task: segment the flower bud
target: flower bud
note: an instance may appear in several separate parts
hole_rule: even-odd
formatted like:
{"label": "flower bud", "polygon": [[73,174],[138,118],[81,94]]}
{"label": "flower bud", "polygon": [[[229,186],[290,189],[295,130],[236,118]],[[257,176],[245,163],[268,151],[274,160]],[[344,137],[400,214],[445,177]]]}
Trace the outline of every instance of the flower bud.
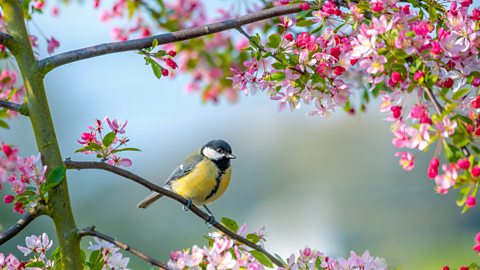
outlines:
{"label": "flower bud", "polygon": [[466,200],[466,206],[469,208],[471,208],[475,206],[476,204],[476,198],[472,196],[468,196]]}
{"label": "flower bud", "polygon": [[476,177],[480,176],[480,167],[477,165],[473,166],[473,167],[471,172],[474,177]]}
{"label": "flower bud", "polygon": [[13,202],[14,198],[14,196],[12,195],[5,195],[4,198],[4,202],[5,204],[9,204],[9,203]]}
{"label": "flower bud", "polygon": [[469,168],[470,167],[470,163],[468,159],[467,158],[463,158],[459,160],[458,159],[457,164],[459,167],[460,168],[465,170]]}

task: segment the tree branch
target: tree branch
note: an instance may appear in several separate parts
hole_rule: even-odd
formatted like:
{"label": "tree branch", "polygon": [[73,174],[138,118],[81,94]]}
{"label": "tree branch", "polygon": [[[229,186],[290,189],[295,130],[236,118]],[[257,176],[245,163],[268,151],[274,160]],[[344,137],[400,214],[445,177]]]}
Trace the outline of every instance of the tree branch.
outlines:
{"label": "tree branch", "polygon": [[212,34],[239,27],[248,24],[279,16],[300,12],[302,8],[297,4],[294,5],[280,6],[271,8],[260,11],[235,18],[214,23],[169,33],[157,35],[151,37],[118,42],[106,43],[98,45],[75,50],[63,53],[46,58],[39,61],[38,66],[41,73],[45,74],[57,67],[73,62],[98,56],[120,52],[143,49],[151,46],[154,39],[158,40],[158,45],[187,40]]}
{"label": "tree branch", "polygon": [[[80,162],[67,159],[64,163],[68,169],[98,169],[105,170],[124,177],[133,181],[151,190],[175,200],[184,205],[188,205],[188,200],[181,196],[169,190],[163,188],[146,180],[143,178],[128,171],[108,164],[103,162]],[[217,229],[236,241],[240,242],[251,248],[261,252],[267,256],[278,266],[283,266],[283,263],[274,256],[261,247],[242,237],[231,231],[221,224],[215,221],[212,225]],[[206,222],[210,221],[210,216],[194,205],[191,205],[190,210],[196,215]]]}
{"label": "tree branch", "polygon": [[38,205],[35,207],[30,207],[28,212],[24,217],[20,219],[14,224],[9,228],[7,230],[0,233],[0,245],[4,244],[6,242],[15,236],[27,226],[35,219],[39,216],[43,215],[45,212],[45,206],[43,205]]}
{"label": "tree branch", "polygon": [[115,238],[102,233],[95,230],[95,226],[91,226],[83,229],[78,230],[78,234],[80,237],[89,236],[94,236],[100,238],[113,244],[122,249],[127,251],[140,258],[148,262],[152,265],[160,267],[164,269],[169,269],[167,264],[149,256],[142,252],[119,240]]}
{"label": "tree branch", "polygon": [[8,49],[12,50],[14,43],[14,38],[10,35],[9,34],[4,32],[0,32],[0,44],[1,44],[5,45]]}
{"label": "tree branch", "polygon": [[21,115],[28,116],[28,111],[27,107],[23,104],[19,104],[10,102],[4,100],[0,100],[0,107],[6,108],[6,109],[20,113]]}
{"label": "tree branch", "polygon": [[[441,115],[444,109],[434,95],[432,91],[432,90],[427,87],[424,87],[424,89],[428,97],[433,104],[435,109],[439,115]],[[461,147],[462,150],[464,155],[467,157],[471,156],[470,155],[470,152],[466,146]]]}

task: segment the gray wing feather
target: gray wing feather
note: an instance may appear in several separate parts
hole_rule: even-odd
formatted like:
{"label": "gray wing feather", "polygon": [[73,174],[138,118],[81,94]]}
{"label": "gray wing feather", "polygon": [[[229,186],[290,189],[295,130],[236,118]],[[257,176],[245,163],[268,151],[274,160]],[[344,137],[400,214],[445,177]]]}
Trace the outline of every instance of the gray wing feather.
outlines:
{"label": "gray wing feather", "polygon": [[[170,189],[170,184],[174,181],[190,173],[196,165],[205,158],[197,152],[191,155],[181,164],[173,171],[164,184],[165,188]],[[153,192],[139,203],[137,206],[139,208],[146,208],[154,202],[162,197],[163,195],[156,192]]]}

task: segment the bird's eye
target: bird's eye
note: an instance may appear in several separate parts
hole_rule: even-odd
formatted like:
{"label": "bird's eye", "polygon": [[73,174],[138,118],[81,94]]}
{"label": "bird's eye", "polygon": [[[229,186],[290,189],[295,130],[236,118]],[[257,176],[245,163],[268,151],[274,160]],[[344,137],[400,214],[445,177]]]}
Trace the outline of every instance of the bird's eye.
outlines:
{"label": "bird's eye", "polygon": [[216,151],[219,153],[223,153],[225,151],[221,148],[218,148]]}

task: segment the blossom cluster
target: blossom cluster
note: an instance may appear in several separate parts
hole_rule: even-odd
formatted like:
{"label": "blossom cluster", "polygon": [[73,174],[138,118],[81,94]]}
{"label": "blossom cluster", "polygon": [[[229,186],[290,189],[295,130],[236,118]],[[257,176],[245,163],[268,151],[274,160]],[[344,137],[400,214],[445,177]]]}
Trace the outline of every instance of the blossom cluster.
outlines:
{"label": "blossom cluster", "polygon": [[[355,98],[360,96],[362,110],[372,96],[383,94],[381,110],[389,113],[387,120],[392,121],[393,143],[396,147],[427,151],[431,145],[436,145],[436,151],[427,172],[428,177],[435,180],[437,193],[446,194],[450,188],[461,188],[461,195],[456,204],[467,210],[475,205],[480,173],[480,149],[477,145],[480,134],[480,97],[477,90],[480,85],[480,67],[477,47],[480,43],[480,8],[469,9],[473,1],[450,1],[446,6],[436,2],[412,4],[393,0],[366,0],[340,7],[335,1],[326,1],[322,5],[314,3],[301,5],[306,10],[295,17],[282,17],[276,32],[263,39],[258,35],[250,37],[250,59],[244,62],[242,70],[232,66],[232,83],[234,88],[252,94],[260,90],[279,103],[278,108],[298,109],[302,103],[315,105],[308,115],[326,116],[339,107],[350,112],[356,112],[353,106]],[[414,169],[416,154],[409,150],[397,152],[402,167],[406,170]],[[442,161],[441,153],[445,154],[446,161]],[[284,5],[291,1],[279,1]],[[429,10],[428,15],[422,10]],[[307,31],[299,32],[306,27]]]}
{"label": "blossom cluster", "polygon": [[27,246],[17,246],[18,250],[23,253],[25,257],[32,255],[34,257],[27,260],[21,260],[10,253],[10,254],[6,256],[2,253],[0,253],[0,269],[12,270],[23,269],[54,269],[55,263],[47,257],[47,251],[52,247],[53,243],[49,238],[47,234],[43,233],[42,235],[38,236],[35,235],[27,236],[25,241]]}
{"label": "blossom cluster", "polygon": [[[97,269],[126,270],[128,270],[127,267],[130,259],[127,257],[123,257],[123,255],[117,251],[120,250],[116,246],[109,242],[94,237],[95,243],[90,242],[88,249],[92,251],[89,261],[90,266],[101,266]],[[98,268],[94,267],[91,268],[96,269]]]}
{"label": "blossom cluster", "polygon": [[366,270],[386,270],[388,267],[384,259],[377,257],[372,257],[368,251],[365,251],[361,256],[352,251],[351,252],[349,257],[347,258],[340,257],[336,258],[329,257],[318,251],[313,250],[308,247],[300,250],[297,258],[293,253],[287,260],[287,266],[278,268],[279,270],[298,269],[316,269],[339,270],[361,269]]}
{"label": "blossom cluster", "polygon": [[[208,270],[213,269],[258,269],[273,268],[273,264],[268,257],[257,251],[253,250],[249,250],[241,243],[236,242],[218,231],[209,234],[209,246],[205,246],[201,248],[195,245],[190,249],[176,251],[172,252],[168,264],[169,269],[204,269]],[[298,258],[293,254],[288,258],[285,267],[279,267],[278,270],[315,269],[342,270],[353,269],[376,270],[388,269],[385,260],[380,258],[370,256],[367,250],[361,257],[352,251],[349,258],[334,258],[326,256],[322,253],[307,247],[301,250]],[[229,219],[223,218],[221,222],[230,229],[251,241],[262,246],[265,240],[265,232],[264,228],[255,233],[246,234],[247,228],[246,223],[239,228],[235,221]]]}
{"label": "blossom cluster", "polygon": [[[88,126],[89,131],[81,134],[80,139],[76,141],[83,146],[75,152],[87,154],[92,154],[111,165],[128,167],[132,165],[132,161],[127,158],[122,158],[116,153],[127,151],[141,151],[137,148],[125,147],[129,139],[122,134],[126,133],[125,128],[128,122],[128,119],[123,123],[121,123],[116,119],[111,120],[109,117],[105,117],[103,121],[98,119],[95,120],[95,125],[91,126]],[[103,131],[105,123],[108,125],[109,131],[105,132]]]}
{"label": "blossom cluster", "polygon": [[44,197],[46,190],[46,166],[39,168],[37,165],[40,159],[40,155],[34,155],[23,158],[18,155],[18,149],[10,145],[1,142],[2,149],[0,159],[0,189],[2,189],[6,182],[10,187],[10,193],[4,196],[3,201],[7,204],[13,204],[13,211],[21,214],[25,213],[25,209],[28,205],[37,201]]}
{"label": "blossom cluster", "polygon": [[[199,247],[195,245],[190,249],[173,251],[168,262],[168,267],[173,270],[188,269],[205,269],[209,270],[218,269],[264,269],[264,265],[271,267],[273,266],[270,260],[260,253],[254,253],[257,251],[248,251],[245,246],[241,243],[236,242],[219,231],[209,233],[209,246]],[[247,228],[246,223],[239,228],[235,221],[224,218],[222,220],[229,229],[234,230],[239,235],[245,237],[255,243],[263,246],[264,238],[264,228],[258,231],[247,235]],[[261,260],[266,258],[267,262]]]}
{"label": "blossom cluster", "polygon": [[[180,72],[188,72],[192,73],[192,80],[186,85],[186,93],[200,92],[203,101],[217,103],[220,97],[224,96],[230,101],[236,101],[238,94],[232,87],[230,81],[226,79],[230,74],[230,66],[236,65],[238,58],[242,61],[247,59],[247,53],[241,50],[248,46],[248,41],[244,38],[228,32],[214,34],[192,42],[188,41],[165,45],[165,51],[181,52],[178,56],[178,61],[174,62],[170,58],[158,59],[157,55],[145,58],[147,64],[151,66],[156,77],[165,76],[176,77],[175,68]],[[128,17],[129,21],[123,26],[115,26],[112,30],[112,37],[116,40],[123,41],[136,37],[150,37],[153,31],[176,31],[206,24],[260,10],[271,5],[268,0],[262,4],[255,0],[235,1],[227,8],[221,8],[212,13],[208,11],[203,0],[174,0],[155,2],[149,2],[141,1],[134,5],[129,5],[127,0],[116,0],[111,4],[103,7],[99,0],[94,1],[94,7],[102,9],[100,16],[101,22],[110,22],[116,19],[124,19]],[[263,24],[253,24],[245,27],[248,32],[260,28]],[[144,16],[146,12],[156,18],[154,24]],[[167,64],[161,67],[156,64]],[[143,50],[141,54],[146,55]],[[170,66],[170,70],[165,68]]]}

